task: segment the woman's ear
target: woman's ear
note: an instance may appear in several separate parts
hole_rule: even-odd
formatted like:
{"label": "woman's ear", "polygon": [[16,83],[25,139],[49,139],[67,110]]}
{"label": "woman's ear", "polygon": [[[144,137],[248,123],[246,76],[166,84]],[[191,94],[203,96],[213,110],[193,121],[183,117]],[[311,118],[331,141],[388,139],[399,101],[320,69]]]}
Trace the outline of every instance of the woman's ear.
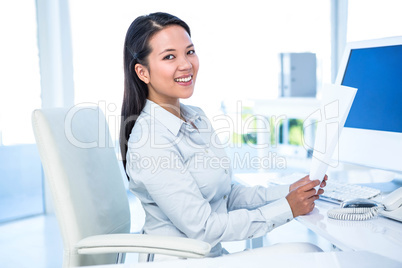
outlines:
{"label": "woman's ear", "polygon": [[134,68],[136,73],[140,80],[141,80],[146,84],[150,83],[149,82],[149,74],[148,69],[144,66],[138,63],[137,63]]}

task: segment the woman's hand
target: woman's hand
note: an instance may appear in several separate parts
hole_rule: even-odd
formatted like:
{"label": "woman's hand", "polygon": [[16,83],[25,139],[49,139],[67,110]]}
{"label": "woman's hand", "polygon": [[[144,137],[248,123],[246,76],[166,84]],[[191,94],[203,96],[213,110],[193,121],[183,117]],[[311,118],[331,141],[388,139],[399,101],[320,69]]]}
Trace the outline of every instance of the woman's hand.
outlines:
{"label": "woman's hand", "polygon": [[[310,182],[310,179],[308,175],[290,185],[289,189],[289,193],[290,192],[297,188]],[[320,186],[320,188],[324,188],[326,185],[326,181],[328,180],[328,176],[326,175],[325,175],[323,180]]]}
{"label": "woman's hand", "polygon": [[320,188],[325,187],[327,178],[327,176],[325,176],[323,181],[321,185],[319,180],[310,181],[309,176],[307,176],[294,183],[290,187],[290,191],[286,198],[291,208],[294,217],[306,214],[312,211],[315,205],[314,201],[318,199],[320,194],[321,194],[325,191],[323,189],[319,189],[318,194],[314,188],[320,184]]}

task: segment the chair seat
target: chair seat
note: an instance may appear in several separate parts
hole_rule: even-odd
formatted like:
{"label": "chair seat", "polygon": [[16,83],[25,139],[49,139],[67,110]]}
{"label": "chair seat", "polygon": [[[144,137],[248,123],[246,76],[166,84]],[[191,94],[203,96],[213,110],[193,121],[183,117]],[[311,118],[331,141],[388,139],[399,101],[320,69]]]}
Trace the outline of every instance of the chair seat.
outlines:
{"label": "chair seat", "polygon": [[78,253],[83,254],[117,253],[124,252],[154,253],[189,258],[199,258],[203,257],[210,252],[211,246],[207,243],[192,239],[177,237],[160,236],[139,234],[108,234],[104,235],[98,235],[85,238],[79,241],[76,246]]}

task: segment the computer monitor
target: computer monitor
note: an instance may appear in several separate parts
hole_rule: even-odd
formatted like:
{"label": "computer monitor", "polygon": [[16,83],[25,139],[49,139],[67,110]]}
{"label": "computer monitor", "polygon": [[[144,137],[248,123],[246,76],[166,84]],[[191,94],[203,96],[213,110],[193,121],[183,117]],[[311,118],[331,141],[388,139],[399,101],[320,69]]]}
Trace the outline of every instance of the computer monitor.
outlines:
{"label": "computer monitor", "polygon": [[358,89],[339,141],[339,160],[343,162],[361,165],[369,167],[401,172],[402,168],[402,36],[389,38],[349,43],[346,46],[335,84],[353,87]]}

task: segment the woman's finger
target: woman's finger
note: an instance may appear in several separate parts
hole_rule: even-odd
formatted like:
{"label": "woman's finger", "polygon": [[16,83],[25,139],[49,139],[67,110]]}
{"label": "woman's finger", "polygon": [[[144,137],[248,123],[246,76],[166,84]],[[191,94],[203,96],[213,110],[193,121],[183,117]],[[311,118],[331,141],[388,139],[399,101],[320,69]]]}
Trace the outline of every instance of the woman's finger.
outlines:
{"label": "woman's finger", "polygon": [[320,183],[320,181],[318,180],[315,180],[311,181],[300,187],[301,190],[306,192],[312,189],[314,189],[314,191],[315,191],[314,187],[319,185]]}

